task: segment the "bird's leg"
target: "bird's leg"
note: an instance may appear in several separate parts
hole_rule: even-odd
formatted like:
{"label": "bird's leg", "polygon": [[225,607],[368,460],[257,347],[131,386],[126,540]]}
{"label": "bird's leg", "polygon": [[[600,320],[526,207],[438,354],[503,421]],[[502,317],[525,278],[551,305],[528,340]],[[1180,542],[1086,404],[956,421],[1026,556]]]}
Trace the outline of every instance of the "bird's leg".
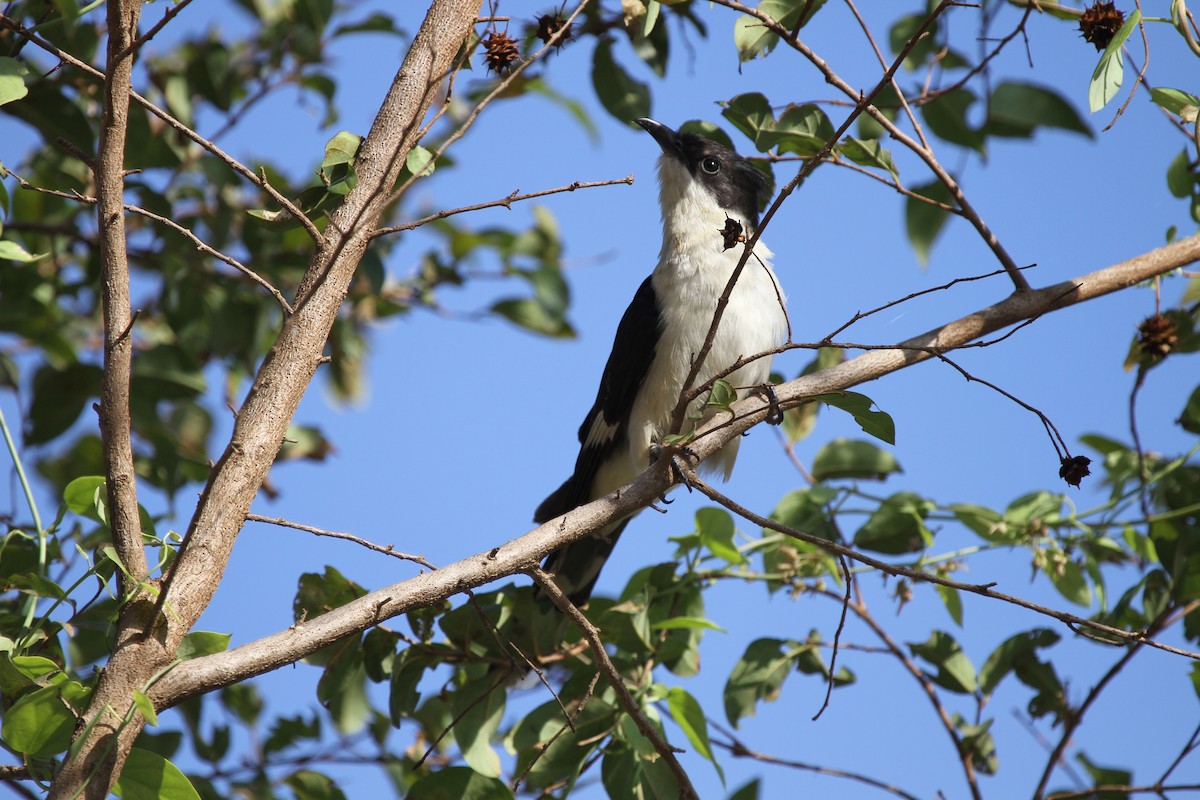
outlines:
{"label": "bird's leg", "polygon": [[780,425],[784,420],[784,413],[780,406],[778,398],[773,384],[766,383],[756,387],[754,390],[766,396],[769,406],[768,413],[765,419],[766,422],[773,425]]}
{"label": "bird's leg", "polygon": [[[667,458],[672,481],[680,483],[686,487],[690,493],[693,488],[691,481],[687,476],[686,463],[679,459],[684,458],[698,462],[698,456],[686,444],[666,444],[652,443],[649,451],[651,464],[657,463],[662,458]],[[674,501],[667,499],[664,493],[659,499],[664,503],[668,504]]]}

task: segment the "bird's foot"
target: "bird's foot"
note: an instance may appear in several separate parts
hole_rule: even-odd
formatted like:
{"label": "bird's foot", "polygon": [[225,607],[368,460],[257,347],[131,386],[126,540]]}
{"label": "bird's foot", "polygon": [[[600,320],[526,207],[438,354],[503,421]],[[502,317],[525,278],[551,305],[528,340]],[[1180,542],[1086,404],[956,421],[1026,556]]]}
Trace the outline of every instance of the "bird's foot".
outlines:
{"label": "bird's foot", "polygon": [[[685,444],[659,444],[655,443],[650,446],[650,458],[652,464],[664,458],[668,459],[668,466],[672,481],[684,485],[690,493],[693,488],[689,475],[691,466],[688,462],[698,462],[698,456]],[[664,494],[659,498],[661,502],[668,504],[672,502]]]}
{"label": "bird's foot", "polygon": [[783,423],[784,419],[784,413],[781,407],[773,384],[766,383],[754,388],[756,391],[766,396],[769,405],[768,411],[765,421],[770,424],[775,425],[779,425]]}

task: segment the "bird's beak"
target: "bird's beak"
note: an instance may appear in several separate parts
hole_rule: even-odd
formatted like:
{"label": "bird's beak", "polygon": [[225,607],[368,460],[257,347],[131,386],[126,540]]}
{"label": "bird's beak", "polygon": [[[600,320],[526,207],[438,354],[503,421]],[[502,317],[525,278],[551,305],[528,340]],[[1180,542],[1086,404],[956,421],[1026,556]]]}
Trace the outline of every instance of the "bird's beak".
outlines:
{"label": "bird's beak", "polygon": [[660,146],[663,152],[681,161],[684,159],[680,134],[658,121],[648,118],[640,118],[634,121],[651,135]]}

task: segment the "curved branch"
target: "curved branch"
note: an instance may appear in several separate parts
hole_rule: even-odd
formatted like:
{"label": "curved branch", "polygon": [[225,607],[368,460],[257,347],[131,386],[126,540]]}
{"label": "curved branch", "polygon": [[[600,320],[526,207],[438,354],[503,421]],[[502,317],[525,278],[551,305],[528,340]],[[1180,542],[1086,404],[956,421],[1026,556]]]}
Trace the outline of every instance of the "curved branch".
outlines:
{"label": "curved branch", "polygon": [[[439,602],[455,594],[528,569],[552,552],[654,502],[672,483],[663,464],[651,467],[629,485],[546,523],[509,542],[434,571],[379,589],[321,616],[221,654],[210,655],[181,663],[150,691],[157,708],[175,705],[182,700],[292,663],[352,632],[360,631],[406,611]],[[842,390],[880,377],[932,357],[911,347],[950,349],[1034,316],[1118,291],[1146,279],[1200,260],[1200,235],[1195,235],[1113,266],[1040,290],[1014,295],[1001,302],[885,350],[871,351],[816,374],[806,375],[775,388],[782,406],[793,408],[813,396]],[[736,417],[732,423],[717,418],[703,426],[689,448],[701,461],[765,418],[771,410],[767,399],[752,396],[731,405]],[[960,584],[968,590],[998,599],[1008,599],[989,589]],[[1194,658],[1193,654],[1153,642],[1156,647]],[[1126,631],[1104,630],[1112,636],[1137,636]],[[1073,624],[1095,628],[1091,620],[1071,620]],[[922,573],[914,576],[923,580],[938,580]]]}

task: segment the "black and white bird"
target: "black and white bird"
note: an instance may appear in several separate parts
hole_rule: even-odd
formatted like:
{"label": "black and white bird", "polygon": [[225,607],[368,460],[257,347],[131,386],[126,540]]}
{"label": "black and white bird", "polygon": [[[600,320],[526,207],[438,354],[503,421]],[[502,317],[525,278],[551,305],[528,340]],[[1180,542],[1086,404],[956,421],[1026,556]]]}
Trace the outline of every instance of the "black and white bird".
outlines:
{"label": "black and white bird", "polygon": [[[535,522],[545,522],[611,492],[632,480],[651,464],[651,449],[671,433],[671,418],[694,360],[707,336],[719,300],[743,252],[742,245],[727,249],[722,232],[730,218],[741,224],[747,238],[755,231],[767,189],[767,179],[738,154],[706,138],[673,130],[659,122],[644,118],[635,121],[658,142],[663,152],[657,164],[664,238],[657,265],[639,288],[619,324],[594,404],[579,429],[580,448],[573,474],[535,509]],[[785,341],[787,326],[782,293],[769,261],[771,253],[760,240],[739,277],[695,385],[701,385],[740,359],[773,349]],[[543,566],[576,606],[587,601],[604,563],[630,517],[548,555]],[[767,355],[744,366],[725,378],[742,396],[768,380],[771,358]],[[701,466],[729,478],[740,443],[736,438]],[[689,410],[689,416],[700,411],[706,399],[702,395]]]}

